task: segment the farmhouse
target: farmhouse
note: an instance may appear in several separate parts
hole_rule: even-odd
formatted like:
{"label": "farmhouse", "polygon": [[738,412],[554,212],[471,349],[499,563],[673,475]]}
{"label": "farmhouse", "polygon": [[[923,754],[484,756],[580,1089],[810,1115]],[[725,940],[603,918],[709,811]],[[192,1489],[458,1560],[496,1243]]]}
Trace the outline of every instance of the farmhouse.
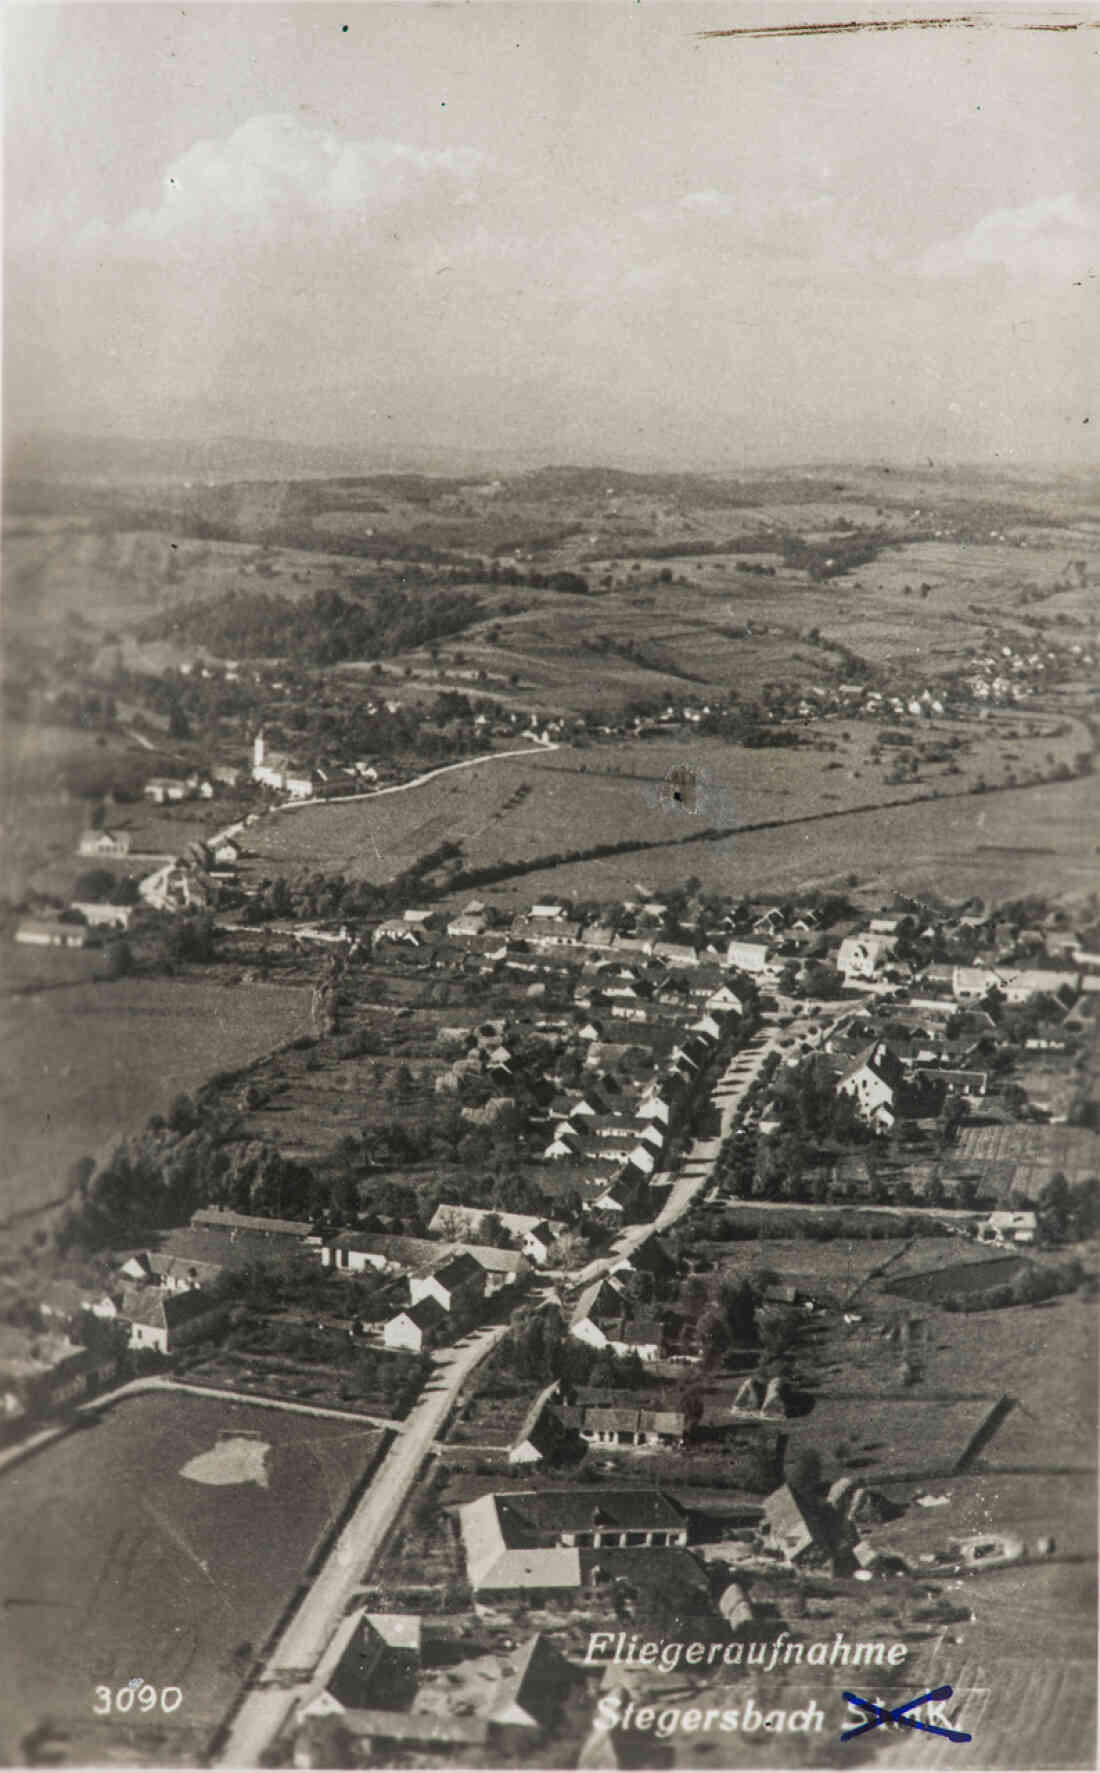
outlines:
{"label": "farmhouse", "polygon": [[227,1315],[227,1306],[196,1289],[165,1293],[149,1289],[139,1289],[124,1295],[120,1315],[129,1325],[129,1347],[134,1350],[151,1349],[166,1355],[181,1347],[212,1336],[223,1326]]}
{"label": "farmhouse", "polygon": [[575,1677],[569,1662],[543,1633],[537,1631],[510,1656],[493,1696],[489,1712],[489,1722],[495,1732],[516,1733],[521,1737],[533,1731],[548,1731],[557,1719],[564,1698]]}
{"label": "farmhouse", "polygon": [[469,1583],[478,1595],[578,1588],[584,1579],[600,1580],[600,1566],[588,1558],[582,1566],[582,1553],[601,1550],[686,1547],[688,1531],[686,1518],[677,1504],[659,1490],[597,1490],[574,1487],[567,1491],[489,1493],[457,1509]]}
{"label": "farmhouse", "polygon": [[132,905],[118,904],[96,901],[74,901],[69,908],[81,916],[89,927],[96,928],[103,927],[124,930],[129,929],[134,916],[135,909]]}
{"label": "farmhouse", "polygon": [[90,932],[87,925],[48,919],[26,918],[18,924],[15,934],[15,941],[25,945],[62,947],[80,949],[88,945]]}
{"label": "farmhouse", "polygon": [[1034,1244],[1037,1233],[1037,1217],[1034,1211],[1028,1210],[1011,1211],[999,1210],[990,1213],[987,1219],[978,1226],[978,1241],[999,1245],[1012,1244]]}
{"label": "farmhouse", "polygon": [[836,962],[837,969],[848,977],[873,979],[881,964],[891,955],[894,945],[893,938],[881,935],[856,935],[843,938],[837,951]]}
{"label": "farmhouse", "polygon": [[866,1048],[837,1082],[837,1092],[853,1097],[863,1119],[881,1128],[892,1127],[895,1117],[895,1099],[903,1080],[903,1066],[885,1041],[877,1041]]}
{"label": "farmhouse", "polygon": [[429,1296],[411,1304],[385,1323],[383,1331],[383,1341],[386,1348],[422,1352],[435,1341],[448,1320],[448,1313],[436,1298]]}
{"label": "farmhouse", "polygon": [[549,1221],[536,1215],[505,1212],[490,1213],[489,1209],[466,1206],[440,1205],[428,1226],[430,1234],[446,1237],[455,1242],[477,1238],[486,1219],[493,1217],[518,1247],[524,1257],[538,1265],[545,1263],[552,1245],[565,1228],[563,1221]]}
{"label": "farmhouse", "polygon": [[334,1715],[373,1703],[400,1705],[415,1696],[421,1653],[421,1623],[418,1615],[371,1613],[360,1607],[345,1615],[319,1662],[310,1689],[296,1711],[298,1720]]}
{"label": "farmhouse", "polygon": [[129,856],[132,845],[132,838],[130,833],[124,831],[88,830],[81,834],[78,846],[78,854],[83,857],[121,859]]}
{"label": "farmhouse", "polygon": [[482,1298],[484,1291],[484,1276],[482,1268],[467,1251],[455,1254],[427,1275],[409,1277],[410,1302],[414,1305],[425,1299],[435,1299],[448,1313],[462,1306],[470,1306]]}
{"label": "farmhouse", "polygon": [[144,796],[156,804],[163,804],[171,802],[178,802],[191,797],[192,790],[186,780],[175,778],[152,778],[144,786]]}
{"label": "farmhouse", "polygon": [[829,1559],[834,1552],[835,1530],[829,1512],[787,1485],[783,1485],[766,1498],[763,1507],[763,1530],[768,1541],[781,1552],[788,1563],[797,1565],[822,1562]]}
{"label": "farmhouse", "polygon": [[727,965],[750,974],[761,974],[768,971],[771,952],[767,944],[748,942],[738,939],[730,941],[727,951]]}
{"label": "farmhouse", "polygon": [[219,1207],[207,1207],[195,1211],[190,1218],[192,1227],[219,1232],[231,1240],[240,1232],[287,1245],[311,1239],[313,1228],[309,1220],[289,1220],[242,1214]]}

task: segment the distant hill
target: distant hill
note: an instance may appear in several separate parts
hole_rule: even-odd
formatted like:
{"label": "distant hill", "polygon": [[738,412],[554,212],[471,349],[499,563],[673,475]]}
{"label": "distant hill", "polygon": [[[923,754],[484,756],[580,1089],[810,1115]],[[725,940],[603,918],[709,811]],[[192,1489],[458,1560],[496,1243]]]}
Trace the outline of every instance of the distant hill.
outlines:
{"label": "distant hill", "polygon": [[231,436],[189,440],[96,437],[40,432],[5,440],[4,471],[7,479],[94,480],[104,482],[145,480],[264,479],[282,480],[310,476],[361,474],[387,465],[367,451],[293,443],[270,439]]}

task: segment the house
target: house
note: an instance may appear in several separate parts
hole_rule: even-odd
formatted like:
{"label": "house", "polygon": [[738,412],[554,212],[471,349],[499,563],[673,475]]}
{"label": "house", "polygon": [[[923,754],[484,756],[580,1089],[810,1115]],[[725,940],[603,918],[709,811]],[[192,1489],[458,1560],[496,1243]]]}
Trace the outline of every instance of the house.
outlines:
{"label": "house", "polygon": [[488,1720],[492,1731],[497,1734],[529,1736],[532,1731],[548,1732],[557,1720],[564,1699],[575,1678],[571,1665],[544,1633],[536,1632],[509,1655],[501,1670],[501,1675],[490,1705]]}
{"label": "house", "polygon": [[223,867],[231,867],[238,862],[242,853],[240,847],[234,840],[227,838],[211,840],[210,851],[211,857],[214,863]]}
{"label": "house", "polygon": [[143,901],[153,909],[172,912],[205,907],[210,893],[201,873],[173,858],[139,881],[138,892]]}
{"label": "house", "polygon": [[803,1493],[797,1493],[785,1483],[765,1499],[762,1511],[762,1528],[769,1543],[782,1554],[788,1564],[799,1565],[818,1562],[831,1558],[835,1548],[835,1526],[826,1507],[814,1502]]}
{"label": "house", "polygon": [[1014,1244],[1021,1245],[1034,1244],[1037,1234],[1037,1214],[1030,1210],[1013,1211],[999,1210],[990,1213],[987,1219],[978,1226],[977,1233],[979,1241],[998,1245]]}
{"label": "house", "polygon": [[582,1290],[571,1312],[569,1323],[570,1334],[590,1346],[599,1349],[606,1347],[608,1339],[601,1327],[623,1317],[625,1297],[621,1286],[612,1279],[604,1277],[592,1282]]}
{"label": "house", "polygon": [[90,933],[87,924],[63,922],[57,919],[24,918],[17,926],[15,933],[15,942],[26,945],[63,947],[73,949],[81,949],[88,946]]}
{"label": "house", "polygon": [[89,927],[94,928],[104,927],[123,931],[129,929],[134,916],[135,907],[127,904],[117,904],[98,901],[75,901],[70,905],[70,910],[80,915]]}
{"label": "house", "polygon": [[290,1220],[243,1214],[219,1207],[207,1207],[192,1212],[190,1224],[194,1228],[201,1228],[220,1233],[231,1240],[239,1233],[247,1233],[260,1238],[286,1245],[304,1242],[312,1237],[312,1223],[307,1220]]}
{"label": "house", "polygon": [[1075,994],[1078,988],[1079,976],[1076,972],[1057,971],[1052,969],[1035,968],[1033,969],[1007,970],[1003,973],[1002,986],[1008,1005],[1015,1005],[1026,1002],[1032,995],[1043,994],[1053,996],[1067,990]]}
{"label": "house", "polygon": [[661,1359],[664,1351],[664,1334],[660,1320],[655,1318],[624,1317],[606,1326],[606,1344],[619,1359],[634,1355],[647,1364]]}
{"label": "house", "polygon": [[754,933],[773,939],[786,927],[786,913],[780,906],[770,906],[753,921],[752,929]]}
{"label": "house", "polygon": [[881,965],[893,951],[894,939],[884,935],[870,935],[860,934],[843,938],[837,951],[836,968],[850,978],[873,978]]}
{"label": "house", "polygon": [[767,972],[769,968],[771,950],[767,944],[749,942],[734,938],[727,947],[726,961],[728,966],[747,973],[757,975]]}
{"label": "house", "polygon": [[836,1085],[837,1092],[854,1098],[862,1119],[882,1129],[888,1129],[895,1120],[895,1100],[903,1080],[903,1066],[885,1041],[877,1041],[865,1048],[847,1071],[843,1073]]}
{"label": "house", "polygon": [[129,856],[132,845],[132,838],[129,832],[121,831],[112,831],[104,830],[88,830],[82,833],[78,845],[78,854],[83,857],[121,859]]}
{"label": "house", "polygon": [[129,1346],[131,1350],[151,1349],[167,1356],[180,1348],[213,1336],[224,1326],[228,1312],[227,1305],[196,1289],[168,1292],[147,1288],[124,1293],[119,1316],[129,1324]]}
{"label": "house", "polygon": [[115,1351],[96,1354],[75,1344],[64,1334],[51,1333],[33,1334],[3,1323],[0,1327],[0,1423],[9,1431],[17,1430],[29,1419],[55,1412],[84,1399],[117,1375],[119,1362]]}
{"label": "house", "polygon": [[446,933],[451,938],[475,937],[483,934],[488,926],[488,921],[484,914],[477,915],[464,913],[447,922]]}
{"label": "house", "polygon": [[628,1393],[622,1393],[618,1402],[601,1404],[587,1403],[563,1408],[562,1417],[567,1426],[574,1428],[587,1444],[623,1447],[656,1446],[680,1446],[684,1437],[687,1420],[682,1409],[661,1406],[659,1397],[649,1404],[636,1402]]}
{"label": "house", "polygon": [[965,1002],[982,999],[994,988],[1001,989],[1003,976],[992,968],[981,966],[955,966],[952,970],[952,992],[957,1002]]}
{"label": "house", "polygon": [[631,1254],[616,1263],[614,1272],[624,1271],[644,1272],[653,1275],[655,1279],[669,1279],[678,1271],[677,1262],[655,1232],[651,1233],[636,1246]]}
{"label": "house", "polygon": [[540,1391],[527,1409],[509,1446],[507,1455],[509,1465],[531,1465],[540,1463],[556,1451],[568,1433],[560,1411],[554,1407],[553,1401],[559,1391],[559,1382],[555,1379]]}
{"label": "house", "polygon": [[422,1352],[436,1340],[448,1320],[448,1313],[435,1297],[427,1296],[411,1304],[384,1324],[383,1341],[386,1348]]}
{"label": "house", "polygon": [[296,1715],[299,1723],[308,1718],[336,1715],[372,1703],[399,1706],[414,1699],[421,1658],[421,1622],[417,1614],[371,1613],[361,1606],[345,1615],[322,1655],[305,1698],[299,1704]]}
{"label": "house", "polygon": [[564,1221],[549,1221],[536,1215],[505,1212],[490,1213],[489,1209],[465,1206],[440,1205],[428,1225],[429,1234],[445,1237],[454,1242],[477,1239],[485,1220],[492,1216],[517,1246],[524,1257],[538,1265],[546,1263],[552,1245],[565,1229]]}
{"label": "house", "polygon": [[723,984],[706,998],[705,1007],[709,1015],[713,1016],[723,1014],[742,1014],[744,1007],[743,1000],[728,985]]}
{"label": "house", "polygon": [[[632,1550],[687,1547],[688,1521],[680,1506],[658,1489],[619,1490],[572,1487],[566,1490],[488,1493],[457,1509],[469,1583],[477,1595],[576,1589],[584,1579],[583,1553],[605,1549]],[[600,1568],[588,1559],[590,1580]]]}
{"label": "house", "polygon": [[471,1307],[483,1298],[485,1289],[484,1271],[468,1252],[457,1252],[440,1266],[424,1276],[409,1276],[410,1303],[414,1305],[425,1299],[435,1299],[447,1313],[463,1307]]}
{"label": "house", "polygon": [[485,1299],[491,1298],[505,1287],[518,1285],[530,1272],[529,1260],[520,1251],[498,1249],[492,1246],[465,1244],[460,1248],[460,1254],[467,1255],[473,1260],[481,1274]]}
{"label": "house", "polygon": [[192,790],[185,779],[163,777],[150,779],[145,785],[143,791],[146,798],[161,805],[171,802],[178,802],[191,797]]}

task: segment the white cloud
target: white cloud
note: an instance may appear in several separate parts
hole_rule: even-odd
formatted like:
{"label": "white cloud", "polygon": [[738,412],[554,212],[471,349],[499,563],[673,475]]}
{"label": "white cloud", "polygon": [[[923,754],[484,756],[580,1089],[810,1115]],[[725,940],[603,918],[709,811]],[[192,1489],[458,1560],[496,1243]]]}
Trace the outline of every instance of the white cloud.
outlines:
{"label": "white cloud", "polygon": [[237,241],[283,240],[313,229],[339,230],[363,226],[413,199],[448,207],[475,201],[475,182],[486,161],[477,151],[462,148],[431,151],[384,139],[346,140],[329,131],[308,126],[289,114],[255,116],[224,139],[199,141],[165,170],[158,207],[134,211],[116,232],[96,224],[84,232],[87,243],[102,247],[113,239],[131,249],[152,248],[178,240],[222,242],[227,232]]}
{"label": "white cloud", "polygon": [[1077,278],[1096,264],[1099,217],[1075,194],[1068,193],[1014,209],[999,209],[982,218],[972,229],[932,246],[919,262],[919,270],[930,276],[961,276],[980,268],[995,267],[1021,277]]}

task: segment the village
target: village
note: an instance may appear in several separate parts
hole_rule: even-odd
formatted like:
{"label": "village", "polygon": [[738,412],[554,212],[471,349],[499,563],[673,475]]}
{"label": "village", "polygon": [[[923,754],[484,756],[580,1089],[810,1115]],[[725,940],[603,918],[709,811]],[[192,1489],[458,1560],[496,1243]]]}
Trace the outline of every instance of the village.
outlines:
{"label": "village", "polygon": [[[950,1573],[1052,1556],[1053,1536],[975,1530],[972,1509],[919,1516],[939,1485],[964,1475],[1013,1409],[998,1385],[949,1407],[947,1425],[922,1448],[914,1408],[932,1379],[926,1314],[1022,1311],[1088,1285],[1083,1255],[1100,1210],[1095,1084],[1100,927],[1041,904],[937,906],[903,897],[863,914],[839,892],[757,902],[704,893],[691,881],[673,894],[639,886],[609,905],[544,899],[506,913],[486,894],[449,911],[410,903],[366,927],[287,915],[259,926],[269,950],[315,956],[322,1071],[348,1043],[348,1012],[379,976],[449,994],[412,1085],[455,1133],[460,1164],[411,1163],[409,1193],[398,1157],[349,1148],[330,1178],[291,1161],[235,1183],[223,1164],[209,1198],[135,1248],[124,1232],[143,1216],[118,1163],[90,1177],[46,1284],[8,1283],[2,1380],[8,1457],[142,1386],[359,1417],[410,1449],[432,1387],[443,1414],[404,1493],[387,1497],[395,1528],[308,1672],[286,1667],[277,1644],[248,1671],[226,1750],[272,1727],[296,1766],[367,1765],[377,1753],[505,1765],[547,1742],[558,1764],[623,1765],[646,1731],[591,1726],[601,1694],[616,1713],[653,1692],[653,1672],[591,1664],[581,1649],[611,1616],[664,1642],[699,1638],[722,1646],[721,1670],[688,1675],[693,1705],[723,1702],[738,1651],[827,1594],[830,1631],[874,1666],[905,1665],[922,1632],[961,1616],[940,1585]],[[182,917],[206,903],[186,882],[231,875],[248,843],[248,822],[161,866],[139,898]],[[166,1171],[219,1115],[216,1090],[148,1135]],[[785,1670],[772,1731],[813,1713],[808,1676]],[[898,1618],[888,1634],[862,1616],[863,1583],[883,1584]],[[248,922],[217,914],[216,941],[252,941]],[[264,1067],[234,1100],[263,1115]],[[837,1357],[860,1399],[854,1405],[828,1376]],[[456,1383],[446,1373],[464,1347],[477,1365]],[[675,1740],[679,1765],[699,1747],[691,1731]],[[109,856],[104,832],[89,835],[85,855]],[[253,771],[275,767],[257,740]]]}

